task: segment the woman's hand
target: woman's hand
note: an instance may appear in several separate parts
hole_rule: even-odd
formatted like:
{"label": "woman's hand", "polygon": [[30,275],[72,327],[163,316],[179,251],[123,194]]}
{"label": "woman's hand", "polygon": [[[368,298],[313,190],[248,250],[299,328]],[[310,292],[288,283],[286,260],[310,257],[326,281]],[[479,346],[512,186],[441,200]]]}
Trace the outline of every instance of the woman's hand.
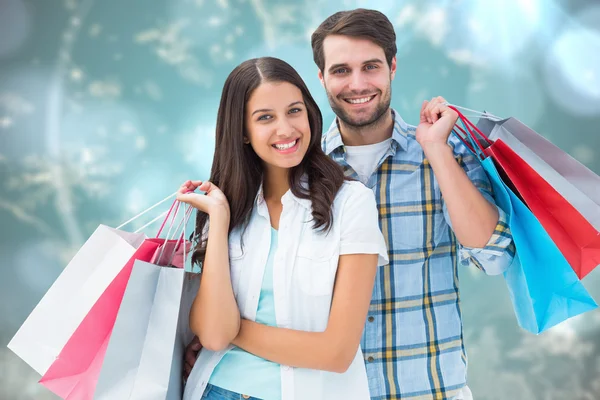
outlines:
{"label": "woman's hand", "polygon": [[[212,216],[217,213],[222,214],[228,218],[230,214],[229,204],[225,195],[217,186],[208,181],[195,181],[187,180],[180,188],[177,193],[177,200],[190,205],[195,208]],[[197,189],[206,193],[205,194],[193,193]]]}

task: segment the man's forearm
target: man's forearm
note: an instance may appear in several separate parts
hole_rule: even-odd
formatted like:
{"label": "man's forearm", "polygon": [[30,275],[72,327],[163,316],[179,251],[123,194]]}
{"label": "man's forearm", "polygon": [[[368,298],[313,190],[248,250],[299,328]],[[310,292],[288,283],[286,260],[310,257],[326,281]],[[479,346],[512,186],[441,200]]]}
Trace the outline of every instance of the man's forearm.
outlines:
{"label": "man's forearm", "polygon": [[459,242],[464,246],[476,248],[483,248],[489,241],[497,225],[499,216],[497,208],[486,199],[472,182],[456,160],[451,147],[444,143],[433,143],[426,145],[423,149],[440,187],[441,192],[447,207],[453,230]]}

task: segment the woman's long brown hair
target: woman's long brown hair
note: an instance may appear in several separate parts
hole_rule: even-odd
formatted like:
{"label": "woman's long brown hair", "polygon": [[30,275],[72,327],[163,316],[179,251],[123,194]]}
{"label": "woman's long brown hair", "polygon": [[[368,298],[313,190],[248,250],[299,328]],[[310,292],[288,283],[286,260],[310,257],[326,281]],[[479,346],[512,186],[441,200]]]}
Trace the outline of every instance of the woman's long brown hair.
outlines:
{"label": "woman's long brown hair", "polygon": [[[229,202],[230,210],[230,221],[229,232],[241,225],[243,229],[248,224],[255,200],[263,178],[263,164],[250,145],[243,142],[246,131],[245,120],[245,108],[253,92],[262,82],[289,82],[301,90],[307,110],[311,134],[310,144],[302,161],[298,166],[291,168],[289,175],[289,184],[291,191],[297,198],[310,199],[312,206],[313,229],[328,231],[333,223],[332,203],[345,178],[341,168],[321,150],[322,126],[322,114],[304,82],[294,68],[280,59],[269,57],[246,60],[233,70],[225,81],[217,117],[215,152],[209,180],[222,190]],[[201,235],[208,221],[208,214],[199,211],[196,220],[196,243],[191,262],[199,264],[203,262],[206,249],[206,238]],[[305,173],[308,178],[308,189],[300,183]]]}

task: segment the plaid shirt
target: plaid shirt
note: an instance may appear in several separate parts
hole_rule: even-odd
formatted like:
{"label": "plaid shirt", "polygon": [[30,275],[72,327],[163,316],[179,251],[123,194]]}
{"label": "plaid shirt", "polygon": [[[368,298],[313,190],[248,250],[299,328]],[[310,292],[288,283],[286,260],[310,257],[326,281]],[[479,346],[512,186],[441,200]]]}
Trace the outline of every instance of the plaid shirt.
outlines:
{"label": "plaid shirt", "polygon": [[[449,216],[437,182],[431,167],[415,137],[415,127],[407,125],[398,114],[392,110],[395,122],[390,147],[367,182],[363,182],[374,191],[379,209],[380,225],[388,247],[390,263],[378,269],[370,308],[361,343],[367,371],[372,399],[403,399],[424,400],[453,399],[466,383],[467,358],[464,346],[459,291],[458,264],[472,264],[489,274],[499,274],[508,267],[514,255],[514,249],[505,213],[499,208],[500,219],[487,245],[482,249],[466,248],[458,243],[451,228]],[[448,140],[457,161],[484,196],[493,203],[491,186],[478,160],[453,136]],[[344,168],[346,175],[358,179],[358,175],[346,161],[346,151],[335,120],[322,140],[323,151]]]}

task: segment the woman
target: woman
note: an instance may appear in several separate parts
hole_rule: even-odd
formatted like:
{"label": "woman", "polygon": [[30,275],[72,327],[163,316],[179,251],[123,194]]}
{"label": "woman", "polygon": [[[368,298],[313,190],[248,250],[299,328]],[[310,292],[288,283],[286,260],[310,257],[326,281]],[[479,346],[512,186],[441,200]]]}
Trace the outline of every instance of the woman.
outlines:
{"label": "woman", "polygon": [[[242,398],[275,399],[369,399],[365,367],[359,344],[371,298],[377,266],[387,263],[387,251],[379,226],[374,194],[359,182],[345,181],[342,170],[321,151],[322,116],[306,86],[296,71],[286,63],[273,57],[248,60],[235,68],[225,82],[217,120],[215,153],[209,182],[188,181],[180,188],[178,199],[199,209],[196,232],[203,232],[194,252],[193,261],[202,264],[200,288],[190,314],[190,325],[203,346],[187,382],[184,399],[238,399]],[[197,189],[207,194],[189,193]]]}

